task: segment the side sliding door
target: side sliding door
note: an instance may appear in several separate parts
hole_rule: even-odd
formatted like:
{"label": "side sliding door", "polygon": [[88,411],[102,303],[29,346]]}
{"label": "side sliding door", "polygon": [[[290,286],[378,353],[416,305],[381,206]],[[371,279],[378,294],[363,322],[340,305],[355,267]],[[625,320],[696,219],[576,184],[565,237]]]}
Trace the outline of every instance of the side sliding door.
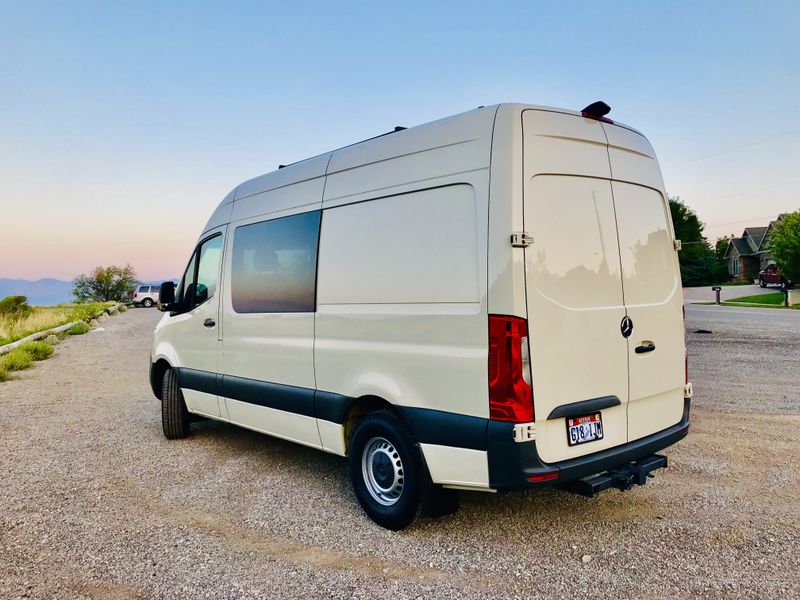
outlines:
{"label": "side sliding door", "polygon": [[241,426],[314,447],[321,447],[314,411],[314,375],[313,352],[317,254],[321,217],[321,210],[276,218],[257,217],[231,225],[226,263],[223,309],[223,374],[220,389],[229,421]]}

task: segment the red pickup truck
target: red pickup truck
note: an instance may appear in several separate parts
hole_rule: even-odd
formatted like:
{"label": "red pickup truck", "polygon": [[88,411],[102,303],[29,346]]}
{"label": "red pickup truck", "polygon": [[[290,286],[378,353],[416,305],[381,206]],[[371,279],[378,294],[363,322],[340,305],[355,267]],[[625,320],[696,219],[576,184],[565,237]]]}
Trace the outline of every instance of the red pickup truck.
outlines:
{"label": "red pickup truck", "polygon": [[786,286],[787,280],[783,275],[779,266],[773,263],[769,265],[764,269],[759,272],[759,283],[760,287],[764,288],[771,284],[776,284],[782,287]]}

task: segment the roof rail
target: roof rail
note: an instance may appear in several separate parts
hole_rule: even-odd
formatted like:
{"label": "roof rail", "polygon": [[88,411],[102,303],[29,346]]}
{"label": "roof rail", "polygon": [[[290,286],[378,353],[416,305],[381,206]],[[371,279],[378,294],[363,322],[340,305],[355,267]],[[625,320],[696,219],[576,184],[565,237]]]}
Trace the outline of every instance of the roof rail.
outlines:
{"label": "roof rail", "polygon": [[[368,138],[343,146],[332,151],[333,152],[359,144],[364,142],[369,141],[383,137],[397,132],[402,131],[407,129],[407,127],[401,126],[395,126],[393,130],[391,131]],[[278,165],[278,169],[282,169],[297,163],[302,162],[309,159],[304,159],[291,163]]]}

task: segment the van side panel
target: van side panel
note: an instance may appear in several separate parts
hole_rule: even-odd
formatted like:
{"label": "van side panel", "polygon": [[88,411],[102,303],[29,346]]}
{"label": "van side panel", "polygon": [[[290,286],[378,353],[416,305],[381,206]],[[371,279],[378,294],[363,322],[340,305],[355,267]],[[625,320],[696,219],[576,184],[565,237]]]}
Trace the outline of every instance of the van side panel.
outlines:
{"label": "van side panel", "polygon": [[523,180],[521,110],[521,105],[504,105],[498,106],[492,140],[487,273],[488,277],[487,294],[487,305],[489,314],[509,315],[525,317],[527,313],[526,301],[524,252],[511,246],[510,239],[511,233],[524,231],[523,214]]}
{"label": "van side panel", "polygon": [[479,304],[480,300],[478,277],[478,236],[475,191],[470,185],[459,184],[394,196],[325,210],[323,242],[321,247],[318,277],[318,304],[339,305],[348,304],[463,303]]}
{"label": "van side panel", "polygon": [[[478,256],[485,255],[485,238],[477,230],[485,230],[486,172],[481,191],[465,184],[431,189],[327,210],[323,213],[318,278],[318,308],[316,317],[315,370],[318,389],[355,398],[372,394],[399,406],[420,407],[488,418],[485,292]],[[451,230],[459,233],[451,237],[446,233]]]}
{"label": "van side panel", "polygon": [[[417,184],[417,190],[326,209],[323,213],[320,243],[314,354],[317,389],[331,394],[318,395],[318,402],[337,394],[350,399],[373,395],[399,407],[433,411],[449,431],[433,428],[420,429],[409,423],[426,459],[434,483],[459,481],[458,486],[488,487],[486,451],[470,448],[452,433],[470,419],[469,427],[488,417],[486,281],[486,236],[488,212],[488,168]],[[318,420],[323,447],[334,452],[344,441],[329,422]],[[469,474],[457,478],[454,470],[466,460],[470,460]],[[325,413],[324,407],[317,406],[318,413]]]}

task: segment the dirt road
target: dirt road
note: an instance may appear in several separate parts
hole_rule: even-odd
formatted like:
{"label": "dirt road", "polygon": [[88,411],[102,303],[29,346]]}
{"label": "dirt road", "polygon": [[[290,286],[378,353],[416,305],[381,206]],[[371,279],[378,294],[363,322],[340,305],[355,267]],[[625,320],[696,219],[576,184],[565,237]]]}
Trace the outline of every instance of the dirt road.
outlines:
{"label": "dirt road", "polygon": [[[158,313],[140,308],[109,320],[102,331],[64,341],[55,356],[0,389],[0,597],[73,598],[332,598],[639,597],[800,596],[800,487],[799,400],[763,397],[784,392],[761,384],[786,364],[737,336],[736,320],[714,324],[713,334],[690,335],[691,353],[715,353],[695,362],[696,394],[689,437],[667,452],[672,465],[644,487],[625,493],[610,491],[590,500],[557,491],[510,494],[463,494],[461,509],[454,517],[420,521],[407,531],[393,534],[374,525],[362,514],[351,492],[343,459],[222,424],[201,424],[189,439],[170,442],[161,437],[159,403],[151,396],[147,380],[148,344]],[[781,350],[800,357],[800,322]],[[782,406],[779,412],[758,409],[762,401]],[[728,390],[758,389],[760,398]],[[689,314],[689,330],[698,327],[700,317]]]}

